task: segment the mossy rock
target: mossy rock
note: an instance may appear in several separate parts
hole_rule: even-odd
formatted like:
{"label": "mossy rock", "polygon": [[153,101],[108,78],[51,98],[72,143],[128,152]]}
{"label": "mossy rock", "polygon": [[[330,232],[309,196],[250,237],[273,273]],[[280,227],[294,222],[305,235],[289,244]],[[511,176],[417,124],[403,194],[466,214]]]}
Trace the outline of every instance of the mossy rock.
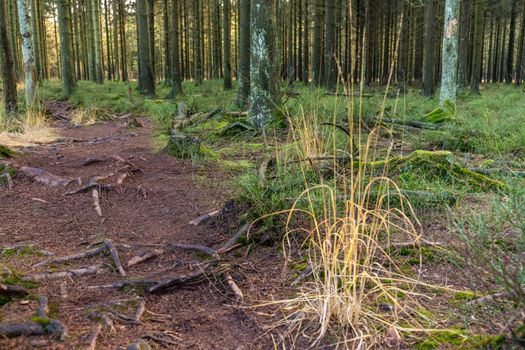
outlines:
{"label": "mossy rock", "polygon": [[178,158],[193,158],[201,154],[201,145],[200,140],[192,136],[186,134],[180,133],[173,133],[170,137],[167,145],[165,149],[169,154]]}
{"label": "mossy rock", "polygon": [[[386,168],[389,173],[408,173],[414,171],[424,172],[434,176],[438,176],[444,178],[451,178],[455,180],[464,182],[474,187],[485,190],[502,190],[508,188],[505,183],[482,174],[474,172],[458,164],[453,153],[448,151],[435,151],[417,150],[406,156],[398,156],[386,160],[361,163],[372,168],[378,169],[382,169]],[[360,163],[355,164],[360,166]]]}

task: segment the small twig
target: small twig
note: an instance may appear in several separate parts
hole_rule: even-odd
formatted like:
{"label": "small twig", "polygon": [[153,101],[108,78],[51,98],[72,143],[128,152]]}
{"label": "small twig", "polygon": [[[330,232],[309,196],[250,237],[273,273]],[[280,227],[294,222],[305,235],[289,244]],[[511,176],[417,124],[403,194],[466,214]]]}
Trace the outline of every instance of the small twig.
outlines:
{"label": "small twig", "polygon": [[307,266],[291,284],[292,285],[296,285],[298,284],[312,274],[313,270],[313,265],[311,261],[309,259]]}
{"label": "small twig", "polygon": [[105,241],[104,239],[104,244],[107,248],[121,276],[125,277],[126,273],[121,263],[117,250],[111,241],[111,240],[106,239]]}
{"label": "small twig", "polygon": [[156,257],[163,254],[163,250],[158,249],[160,250],[154,249],[156,250],[150,250],[143,253],[139,255],[137,255],[133,257],[127,262],[127,267],[131,267],[140,263]]}
{"label": "small twig", "polygon": [[192,225],[197,226],[209,220],[214,217],[218,216],[221,212],[221,210],[216,210],[209,213],[204,214],[190,221],[189,224]]}
{"label": "small twig", "polygon": [[98,216],[102,217],[102,211],[100,206],[100,202],[99,193],[97,189],[92,189],[92,193],[94,204],[95,210],[98,215]]}
{"label": "small twig", "polygon": [[241,290],[235,282],[232,277],[229,273],[226,273],[225,276],[227,283],[234,293],[237,301],[242,301],[243,299],[243,294]]}

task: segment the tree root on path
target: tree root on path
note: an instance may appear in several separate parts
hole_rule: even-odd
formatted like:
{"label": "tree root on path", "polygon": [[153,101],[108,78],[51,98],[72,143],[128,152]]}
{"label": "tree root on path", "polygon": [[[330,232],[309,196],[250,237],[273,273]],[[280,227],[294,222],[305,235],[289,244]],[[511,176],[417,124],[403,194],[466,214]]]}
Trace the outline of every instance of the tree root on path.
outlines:
{"label": "tree root on path", "polygon": [[65,187],[75,182],[79,182],[79,179],[68,179],[57,176],[45,170],[26,166],[19,167],[19,171],[30,177],[37,182],[38,182],[51,187]]}
{"label": "tree root on path", "polygon": [[152,259],[163,254],[163,250],[158,249],[156,250],[149,250],[133,257],[127,262],[127,266],[130,267],[134,266],[150,259]]}
{"label": "tree root on path", "polygon": [[214,211],[204,214],[190,221],[189,222],[190,225],[197,226],[208,221],[213,218],[218,216],[221,212],[221,210],[214,210]]}
{"label": "tree root on path", "polygon": [[119,272],[121,276],[126,277],[126,273],[123,267],[119,257],[118,252],[111,240],[106,239],[105,241],[104,239],[104,244],[111,256],[115,264],[115,265]]}
{"label": "tree root on path", "polygon": [[7,285],[0,283],[0,295],[7,296],[24,296],[29,295],[29,291],[25,288],[21,286],[15,285]]}
{"label": "tree root on path", "polygon": [[226,273],[225,276],[226,281],[229,286],[232,290],[236,297],[237,302],[238,301],[242,301],[244,297],[242,292],[241,290],[235,282],[232,277],[229,273]]}
{"label": "tree root on path", "polygon": [[68,270],[69,271],[49,272],[37,273],[28,275],[22,278],[22,280],[27,281],[32,281],[37,282],[45,280],[53,279],[68,278],[66,277],[72,278],[76,276],[82,276],[100,273],[103,269],[103,265],[95,265],[84,268]]}
{"label": "tree root on path", "polygon": [[206,246],[199,244],[195,244],[175,243],[170,243],[169,245],[168,243],[168,248],[175,248],[191,250],[195,250],[205,254],[212,258],[216,260],[220,260],[220,256],[216,250]]}
{"label": "tree root on path", "polygon": [[102,326],[101,324],[97,324],[94,329],[90,334],[87,340],[85,350],[95,350],[96,346],[97,340],[102,331]]}
{"label": "tree root on path", "polygon": [[252,224],[246,223],[235,233],[236,234],[225,243],[222,247],[218,249],[218,253],[222,254],[231,251],[237,244],[243,235],[245,235],[248,231],[251,225]]}
{"label": "tree root on path", "polygon": [[107,249],[107,246],[100,246],[100,247],[88,250],[82,253],[77,254],[63,257],[60,257],[43,261],[32,266],[35,267],[39,267],[51,264],[59,264],[72,261],[95,256],[101,253]]}

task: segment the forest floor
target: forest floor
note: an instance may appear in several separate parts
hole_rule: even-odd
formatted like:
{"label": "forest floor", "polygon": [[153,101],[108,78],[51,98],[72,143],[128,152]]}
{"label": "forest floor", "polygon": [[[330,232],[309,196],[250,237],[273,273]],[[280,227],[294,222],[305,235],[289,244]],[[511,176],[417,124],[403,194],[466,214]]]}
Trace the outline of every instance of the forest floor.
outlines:
{"label": "forest floor", "polygon": [[[245,249],[221,255],[221,264],[231,265],[231,275],[244,294],[244,301],[240,304],[220,273],[205,275],[207,281],[145,296],[140,288],[130,287],[119,290],[106,285],[125,280],[158,280],[190,271],[197,271],[206,260],[204,255],[167,246],[168,243],[193,243],[218,248],[236,232],[239,210],[233,203],[216,218],[197,226],[190,225],[189,221],[201,215],[221,208],[229,198],[228,173],[209,166],[205,171],[205,182],[189,161],[177,159],[153,149],[151,136],[152,122],[146,118],[136,118],[142,127],[129,129],[128,123],[135,118],[128,115],[117,120],[79,128],[59,128],[59,139],[53,143],[24,149],[23,154],[14,158],[15,165],[39,168],[66,179],[81,179],[84,185],[93,176],[115,175],[102,182],[115,186],[109,191],[100,191],[101,218],[96,212],[91,191],[69,195],[64,194],[80,187],[76,181],[65,187],[49,187],[20,174],[15,177],[12,191],[0,191],[0,211],[3,217],[0,232],[0,246],[14,248],[0,257],[5,276],[12,274],[12,279],[44,271],[53,272],[97,265],[103,267],[99,274],[45,280],[30,290],[30,296],[6,305],[2,311],[2,321],[29,321],[38,308],[37,296],[47,296],[51,311],[49,317],[58,320],[67,328],[68,336],[64,342],[57,342],[49,337],[23,337],[0,340],[0,349],[66,348],[83,348],[97,323],[89,318],[93,312],[105,312],[114,319],[114,332],[105,326],[97,341],[97,349],[111,349],[125,347],[133,341],[148,336],[167,337],[168,348],[215,349],[267,349],[271,347],[271,338],[265,330],[273,316],[261,317],[263,310],[248,307],[275,294],[277,287],[283,294],[288,276],[284,274],[275,249],[260,247],[244,260]],[[108,254],[36,268],[32,265],[50,258],[41,252],[51,252],[55,257],[72,255],[88,250],[91,244],[110,238],[117,250],[128,277],[120,276]],[[135,325],[116,316],[109,311],[113,306],[132,316],[141,300],[145,301],[145,314]],[[163,249],[165,254],[128,268],[126,261],[148,249]],[[115,181],[123,174],[130,175],[119,186]],[[126,168],[131,163],[132,171]],[[91,158],[93,163],[85,164]]]}
{"label": "forest floor", "polygon": [[[53,116],[51,128],[26,130],[26,138],[34,141],[18,143],[0,133],[0,144],[15,148],[17,154],[0,162],[14,168],[12,188],[0,177],[0,265],[3,284],[27,286],[29,296],[1,299],[0,332],[6,323],[35,321],[45,325],[52,318],[67,328],[68,336],[61,342],[48,335],[0,339],[0,348],[85,349],[101,324],[96,349],[125,348],[142,337],[155,348],[234,349],[306,348],[319,325],[320,311],[314,307],[303,327],[292,329],[294,308],[289,303],[314,284],[313,274],[294,287],[291,282],[307,269],[312,247],[305,247],[311,223],[301,217],[288,218],[288,210],[303,191],[333,177],[323,162],[306,164],[296,160],[351,152],[345,128],[348,122],[348,100],[298,85],[296,96],[286,100],[282,119],[268,139],[241,127],[232,132],[231,125],[247,122],[238,114],[234,91],[223,91],[221,81],[210,81],[199,87],[186,81],[185,94],[176,101],[188,105],[188,115],[204,115],[218,109],[224,112],[184,128],[184,132],[201,139],[201,153],[182,160],[160,151],[166,144],[179,106],[173,101],[141,98],[131,85],[109,82],[102,85],[82,81],[69,102],[60,102],[60,83],[48,81],[40,92]],[[427,194],[410,198],[422,239],[439,244],[419,247],[411,244],[390,250],[387,261],[393,261],[401,274],[422,283],[397,290],[393,280],[384,280],[394,288],[394,299],[386,299],[382,293],[367,293],[362,305],[366,312],[385,319],[405,313],[398,303],[407,303],[413,314],[394,320],[401,330],[392,346],[388,326],[378,325],[369,338],[376,348],[421,349],[512,349],[510,338],[523,331],[523,303],[505,299],[476,303],[481,296],[504,292],[510,287],[490,275],[509,266],[509,277],[516,285],[523,276],[522,246],[525,236],[515,223],[520,221],[525,193],[525,125],[522,112],[525,105],[522,92],[509,87],[490,86],[482,97],[466,96],[461,99],[457,111],[444,113],[451,118],[427,130],[412,122],[427,124],[426,116],[438,103],[415,94],[383,100],[383,93],[374,90],[362,101],[363,119],[385,110],[386,119],[399,118],[398,123],[387,124],[372,160],[382,160],[391,146],[393,156],[406,157],[417,150],[429,155],[447,152],[445,170],[453,163],[461,167],[462,174],[448,172],[431,161],[396,167],[389,175],[403,190]],[[509,184],[507,192],[473,183],[464,169],[486,170],[489,178]],[[320,350],[343,348],[348,328],[333,326],[319,345]],[[51,187],[22,172],[23,166],[44,170],[66,181],[67,187]],[[298,208],[322,215],[326,209],[323,193],[313,193],[311,202],[296,201]],[[252,224],[250,238],[243,236],[234,250],[215,254],[247,224]],[[59,263],[34,266],[46,260],[95,250],[100,254]],[[159,282],[186,275],[187,279],[163,291],[147,292]],[[118,269],[103,240],[111,240],[117,251],[126,276]],[[260,164],[273,157],[275,161],[264,184],[260,184]],[[48,297],[50,313],[43,319],[38,316],[39,296]],[[158,256],[129,267],[130,259],[150,253]],[[216,211],[216,216],[194,227],[192,219]],[[78,275],[78,269],[97,266],[98,274]],[[81,188],[95,179],[98,185],[79,193],[65,194]],[[37,283],[24,280],[43,272],[51,273]],[[63,278],[49,278],[62,271],[73,271]],[[159,84],[159,96],[165,96],[169,89]],[[512,210],[500,211],[493,209],[508,204]],[[236,293],[235,285],[243,292],[242,301]],[[100,206],[95,208],[94,189]],[[186,250],[180,243],[195,245]],[[454,197],[451,203],[442,193]],[[363,124],[363,134],[371,130]],[[395,240],[407,240],[394,234]],[[332,127],[334,119],[340,127]]]}

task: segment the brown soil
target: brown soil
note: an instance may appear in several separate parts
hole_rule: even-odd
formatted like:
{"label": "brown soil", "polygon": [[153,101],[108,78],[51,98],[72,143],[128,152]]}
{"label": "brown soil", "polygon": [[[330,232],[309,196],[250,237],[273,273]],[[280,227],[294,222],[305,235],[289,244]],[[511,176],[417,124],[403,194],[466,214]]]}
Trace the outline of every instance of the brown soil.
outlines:
{"label": "brown soil", "polygon": [[[131,325],[115,320],[116,334],[105,327],[97,343],[97,349],[113,349],[126,346],[145,334],[168,331],[179,337],[178,344],[168,348],[209,349],[272,349],[271,334],[264,330],[276,320],[271,311],[251,307],[277,292],[284,293],[290,276],[283,275],[281,260],[276,249],[261,247],[248,253],[245,248],[223,255],[223,261],[231,266],[230,273],[244,293],[245,299],[241,304],[236,302],[232,291],[220,276],[211,276],[203,282],[171,289],[161,294],[146,294],[137,289],[89,288],[129,279],[158,279],[187,272],[204,260],[202,255],[180,250],[173,250],[159,258],[128,268],[125,263],[147,245],[162,245],[175,242],[195,243],[217,248],[226,242],[239,226],[234,213],[196,227],[188,224],[192,218],[222,207],[231,195],[222,185],[229,177],[211,165],[203,169],[194,167],[190,161],[176,159],[153,149],[151,142],[151,122],[144,118],[137,118],[144,128],[129,129],[125,119],[81,128],[60,128],[61,141],[53,144],[25,150],[14,160],[18,166],[24,165],[45,169],[53,174],[67,178],[81,178],[84,185],[91,176],[110,174],[124,165],[113,159],[85,166],[80,165],[88,158],[101,158],[117,155],[137,166],[142,172],[134,173],[115,189],[101,194],[102,220],[95,211],[91,192],[65,196],[66,191],[78,188],[78,183],[64,188],[52,188],[36,182],[19,173],[15,176],[12,192],[0,187],[0,248],[26,242],[37,247],[20,254],[0,256],[1,264],[17,274],[24,275],[40,271],[57,271],[103,264],[105,270],[102,274],[41,282],[31,293],[28,305],[17,300],[2,306],[2,321],[27,320],[37,311],[37,295],[48,296],[51,307],[51,317],[58,320],[68,328],[68,336],[62,343],[49,337],[24,337],[0,340],[0,349],[31,349],[36,348],[59,349],[83,348],[96,323],[86,316],[98,305],[138,296],[144,298],[147,310],[140,325]],[[107,254],[62,264],[33,268],[33,264],[49,258],[38,254],[38,249],[50,251],[57,257],[84,252],[89,244],[110,238],[116,245],[128,277],[120,277]],[[104,182],[115,184],[118,175]],[[160,344],[150,343],[155,348],[161,348]],[[64,283],[67,293],[64,297]]]}

